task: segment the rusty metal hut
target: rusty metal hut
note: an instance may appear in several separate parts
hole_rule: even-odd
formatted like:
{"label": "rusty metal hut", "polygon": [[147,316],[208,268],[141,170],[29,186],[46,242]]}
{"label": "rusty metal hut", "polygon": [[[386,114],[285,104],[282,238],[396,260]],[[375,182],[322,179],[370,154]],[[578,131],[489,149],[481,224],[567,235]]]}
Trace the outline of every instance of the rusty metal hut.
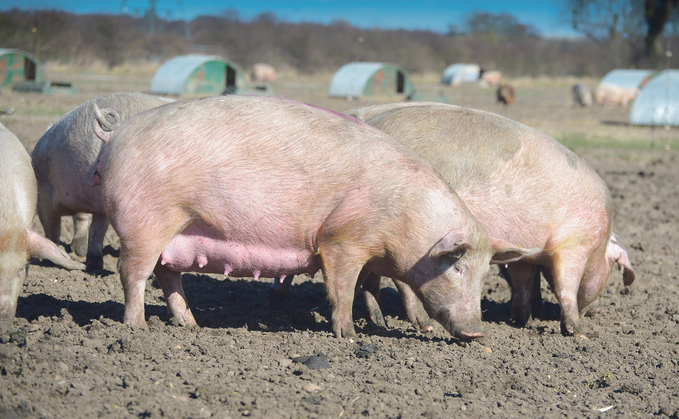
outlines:
{"label": "rusty metal hut", "polygon": [[45,70],[43,66],[37,58],[28,52],[17,49],[0,49],[0,87],[12,87],[18,83],[28,82],[35,83],[47,83]]}
{"label": "rusty metal hut", "polygon": [[329,87],[328,93],[330,97],[358,98],[364,96],[402,96],[406,98],[412,95],[414,91],[409,75],[402,67],[392,63],[370,62],[353,62],[344,65],[334,74]]}
{"label": "rusty metal hut", "polygon": [[193,94],[214,94],[235,93],[247,89],[245,75],[239,67],[226,61],[221,56],[213,55],[189,54],[175,57],[165,62],[156,72],[151,82],[150,91],[155,94],[168,94],[172,95]]}

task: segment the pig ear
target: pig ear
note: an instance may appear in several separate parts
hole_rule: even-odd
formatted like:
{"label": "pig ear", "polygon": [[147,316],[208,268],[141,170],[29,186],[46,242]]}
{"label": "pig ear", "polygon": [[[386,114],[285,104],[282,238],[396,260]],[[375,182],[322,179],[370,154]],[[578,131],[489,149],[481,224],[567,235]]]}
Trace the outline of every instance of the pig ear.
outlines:
{"label": "pig ear", "polygon": [[497,264],[503,264],[515,262],[538,254],[543,250],[539,248],[524,248],[502,239],[491,238],[490,241],[493,252],[494,253],[490,263]]}
{"label": "pig ear", "polygon": [[606,256],[608,260],[615,262],[621,267],[623,278],[623,282],[626,288],[627,287],[632,284],[635,279],[635,272],[631,265],[626,248],[618,235],[612,232],[606,251]]}
{"label": "pig ear", "polygon": [[430,252],[430,257],[443,257],[443,256],[457,259],[461,258],[467,250],[471,247],[465,234],[458,231],[452,231],[447,234],[433,246]]}
{"label": "pig ear", "polygon": [[58,247],[51,241],[35,232],[29,230],[28,233],[30,252],[32,256],[43,259],[47,259],[59,266],[63,267],[70,270],[85,270],[85,264],[72,260],[65,251]]}

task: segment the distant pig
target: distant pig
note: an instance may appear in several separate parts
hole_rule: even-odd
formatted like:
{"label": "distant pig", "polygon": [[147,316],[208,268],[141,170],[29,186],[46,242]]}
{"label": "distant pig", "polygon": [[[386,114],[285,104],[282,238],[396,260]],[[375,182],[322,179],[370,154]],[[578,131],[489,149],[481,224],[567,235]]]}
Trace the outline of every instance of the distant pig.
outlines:
{"label": "distant pig", "polygon": [[145,326],[144,287],[152,271],[163,290],[170,315],[186,326],[196,324],[187,303],[181,282],[181,272],[218,273],[228,275],[279,278],[322,270],[332,311],[332,328],[337,337],[355,335],[351,312],[356,284],[362,271],[393,277],[407,283],[424,304],[425,310],[451,333],[468,339],[482,336],[480,309],[480,284],[491,259],[502,264],[522,257],[527,251],[505,242],[490,240],[484,228],[474,219],[460,199],[421,157],[382,132],[344,115],[281,98],[234,95],[182,101],[146,111],[106,132],[106,110],[95,122],[95,132],[107,145],[98,168],[105,211],[122,244],[118,267],[125,294],[125,324]]}
{"label": "distant pig", "polygon": [[475,217],[488,231],[491,236],[528,248],[538,248],[542,251],[534,257],[508,264],[503,268],[512,287],[512,318],[522,325],[530,319],[532,308],[541,303],[539,281],[541,272],[550,284],[561,306],[561,328],[563,333],[581,335],[580,317],[597,299],[606,282],[613,263],[617,262],[623,269],[624,286],[629,286],[636,277],[622,241],[611,229],[611,200],[605,183],[587,163],[554,139],[524,125],[492,113],[457,106],[434,103],[413,102],[370,106],[346,112],[393,136],[430,161],[436,170],[457,193]]}
{"label": "distant pig", "polygon": [[572,95],[574,104],[578,106],[585,107],[591,106],[593,102],[591,91],[589,89],[584,83],[576,83],[572,88]]}
{"label": "distant pig", "polygon": [[69,112],[61,118],[40,138],[31,154],[39,191],[37,212],[46,236],[54,242],[59,243],[62,216],[73,215],[74,227],[74,236],[72,240],[72,248],[77,255],[82,257],[87,255],[86,265],[89,272],[103,268],[103,256],[102,249],[104,237],[108,224],[101,202],[100,187],[91,185],[95,168],[103,144],[94,134],[92,123],[95,105],[115,110],[122,120],[126,119],[142,111],[173,101],[173,99],[165,98],[138,93],[128,93],[122,92],[103,95],[93,98]]}
{"label": "distant pig", "polygon": [[499,103],[503,104],[508,106],[513,104],[515,98],[515,94],[514,87],[508,84],[501,83],[497,90],[497,99]]}
{"label": "distant pig", "polygon": [[594,96],[594,100],[597,105],[612,105],[627,106],[627,104],[635,99],[638,94],[639,90],[638,88],[623,87],[609,84],[601,84],[595,89]]}
{"label": "distant pig", "polygon": [[84,269],[84,265],[71,259],[65,252],[50,241],[30,229],[35,215],[37,198],[37,187],[28,153],[16,136],[0,124],[0,329],[5,330],[10,327],[15,316],[18,297],[27,274],[29,257],[33,256],[50,260],[54,263],[68,269]]}

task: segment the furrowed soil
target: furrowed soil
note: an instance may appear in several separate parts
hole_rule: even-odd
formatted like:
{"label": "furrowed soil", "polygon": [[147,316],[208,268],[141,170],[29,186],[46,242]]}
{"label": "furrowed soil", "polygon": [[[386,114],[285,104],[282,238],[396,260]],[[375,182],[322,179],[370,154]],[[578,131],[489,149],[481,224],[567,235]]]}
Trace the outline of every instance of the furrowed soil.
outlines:
{"label": "furrowed soil", "polygon": [[[638,278],[626,294],[620,272],[614,269],[601,296],[601,314],[582,319],[586,339],[561,336],[558,303],[544,281],[542,290],[548,314],[521,329],[510,322],[510,289],[493,266],[483,285],[482,306],[486,337],[472,342],[457,341],[438,325],[432,332],[421,332],[408,322],[400,297],[388,279],[382,297],[388,328],[375,327],[363,318],[362,296],[357,295],[354,316],[358,337],[337,339],[331,332],[329,308],[321,276],[297,278],[281,307],[267,309],[265,301],[272,280],[188,274],[182,276],[188,300],[200,328],[180,327],[168,318],[162,292],[152,277],[146,284],[147,331],[122,325],[124,298],[116,266],[120,248],[116,233],[110,228],[105,239],[104,269],[94,274],[57,268],[48,262],[32,259],[12,330],[0,336],[0,417],[152,417],[254,417],[258,418],[425,417],[671,417],[679,417],[679,287],[677,259],[679,246],[679,130],[628,126],[629,107],[579,108],[571,106],[570,89],[575,80],[516,80],[517,100],[510,108],[495,104],[494,90],[475,86],[450,87],[414,80],[423,97],[445,98],[448,102],[497,112],[550,134],[584,157],[609,186],[615,208],[614,230],[626,244]],[[78,93],[46,95],[1,91],[0,109],[14,108],[13,114],[0,116],[0,122],[17,135],[29,151],[52,122],[95,95],[117,91],[147,91],[153,73],[100,74],[80,70],[52,72],[53,79],[73,81]],[[275,93],[339,111],[382,101],[378,99],[345,100],[326,97],[330,76],[313,80],[290,77],[274,85]],[[61,243],[70,252],[71,219],[64,218]],[[36,217],[35,230],[43,233]]]}

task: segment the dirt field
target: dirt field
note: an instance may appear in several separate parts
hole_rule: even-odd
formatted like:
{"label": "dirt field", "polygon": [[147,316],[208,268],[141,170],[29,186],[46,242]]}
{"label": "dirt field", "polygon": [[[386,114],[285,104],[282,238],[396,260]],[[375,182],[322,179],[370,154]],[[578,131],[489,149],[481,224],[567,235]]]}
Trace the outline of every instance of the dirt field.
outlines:
{"label": "dirt field", "polygon": [[[146,287],[146,309],[149,331],[123,326],[123,292],[115,266],[119,250],[116,234],[110,228],[105,243],[105,268],[96,275],[60,269],[35,259],[19,302],[14,332],[0,336],[0,417],[203,417],[332,418],[365,416],[394,418],[425,417],[590,417],[679,417],[679,287],[677,258],[679,245],[679,129],[628,127],[629,108],[572,108],[569,93],[573,80],[518,80],[516,104],[508,108],[495,104],[493,90],[469,86],[454,88],[419,82],[422,96],[445,96],[449,102],[497,112],[553,135],[586,159],[608,184],[615,204],[614,229],[626,243],[638,277],[629,295],[624,294],[620,272],[614,271],[601,297],[602,313],[582,321],[588,339],[564,337],[559,333],[559,307],[543,280],[548,316],[520,330],[509,323],[509,287],[493,267],[484,284],[482,306],[486,338],[469,343],[456,340],[439,327],[429,334],[418,331],[408,323],[400,298],[392,286],[384,290],[384,307],[389,329],[373,327],[363,319],[360,297],[354,311],[358,339],[336,339],[331,332],[329,310],[320,276],[298,278],[282,308],[268,309],[263,304],[271,281],[188,274],[183,275],[187,296],[200,329],[186,329],[169,322],[160,288],[150,279]],[[0,108],[15,108],[14,114],[0,116],[0,121],[20,138],[29,151],[49,125],[72,108],[101,93],[147,89],[153,74],[94,74],[79,70],[52,74],[54,79],[74,81],[79,92],[74,95],[46,95],[0,92]],[[340,111],[376,101],[331,99],[325,95],[329,79],[299,80],[289,77],[275,86],[275,93]],[[69,250],[71,220],[65,219],[61,243]]]}

